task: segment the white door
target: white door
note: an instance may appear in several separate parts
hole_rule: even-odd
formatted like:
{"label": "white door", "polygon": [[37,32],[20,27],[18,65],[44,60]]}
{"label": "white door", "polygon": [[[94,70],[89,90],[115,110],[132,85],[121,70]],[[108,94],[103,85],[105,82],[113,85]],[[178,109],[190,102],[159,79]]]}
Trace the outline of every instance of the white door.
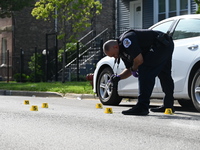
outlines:
{"label": "white door", "polygon": [[140,0],[136,1],[130,2],[130,27],[136,29],[141,29],[142,27],[142,2],[143,1]]}

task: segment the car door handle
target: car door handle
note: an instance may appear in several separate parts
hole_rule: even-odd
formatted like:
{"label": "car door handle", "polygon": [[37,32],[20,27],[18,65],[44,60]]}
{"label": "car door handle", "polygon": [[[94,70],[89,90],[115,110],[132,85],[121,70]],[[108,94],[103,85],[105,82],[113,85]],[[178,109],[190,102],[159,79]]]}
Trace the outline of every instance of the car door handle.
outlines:
{"label": "car door handle", "polygon": [[189,48],[187,49],[193,50],[198,48],[198,45],[192,45],[187,47]]}

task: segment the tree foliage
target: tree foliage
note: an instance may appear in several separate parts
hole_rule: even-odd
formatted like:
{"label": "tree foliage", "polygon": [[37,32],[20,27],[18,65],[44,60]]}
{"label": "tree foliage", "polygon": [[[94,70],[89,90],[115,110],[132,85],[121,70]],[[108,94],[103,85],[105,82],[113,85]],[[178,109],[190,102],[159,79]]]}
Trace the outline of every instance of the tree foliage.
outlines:
{"label": "tree foliage", "polygon": [[195,2],[196,2],[198,6],[198,10],[195,12],[198,14],[200,14],[200,0],[195,0]]}
{"label": "tree foliage", "polygon": [[[90,26],[91,24],[90,19],[95,16],[95,15],[100,13],[102,6],[99,1],[93,0],[41,0],[37,2],[36,2],[35,6],[32,11],[32,15],[38,19],[49,20],[53,19],[57,19],[59,23],[59,34],[58,38],[61,39],[67,39],[67,41],[73,41],[76,37],[78,32],[85,30],[85,28]],[[67,31],[73,32],[73,34],[67,34]]]}
{"label": "tree foliage", "polygon": [[0,18],[11,17],[11,12],[14,11],[18,11],[22,9],[27,6],[31,6],[31,4],[34,4],[32,3],[36,1],[34,0],[0,0]]}
{"label": "tree foliage", "polygon": [[39,82],[43,81],[44,74],[43,70],[45,69],[42,68],[43,64],[43,59],[42,54],[36,53],[34,53],[32,57],[31,55],[31,60],[32,61],[28,62],[29,68],[32,72],[30,75],[29,81],[30,80],[32,82],[37,81],[35,82]]}

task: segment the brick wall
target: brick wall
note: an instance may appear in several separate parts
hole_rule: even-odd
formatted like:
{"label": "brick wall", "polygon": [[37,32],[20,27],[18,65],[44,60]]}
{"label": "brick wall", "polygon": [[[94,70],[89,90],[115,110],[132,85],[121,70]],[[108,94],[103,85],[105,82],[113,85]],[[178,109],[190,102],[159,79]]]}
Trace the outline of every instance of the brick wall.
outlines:
{"label": "brick wall", "polygon": [[96,21],[96,29],[97,33],[98,33],[105,29],[105,28],[109,28],[110,32],[113,33],[114,33],[115,27],[115,1],[113,0],[102,0],[103,9],[100,15],[97,16]]}
{"label": "brick wall", "polygon": [[[37,20],[33,17],[30,15],[32,8],[27,8],[23,10],[14,14],[14,39],[13,60],[13,74],[21,72],[20,71],[20,49],[22,48],[24,51],[24,63],[23,68],[25,73],[29,75],[30,71],[28,68],[28,63],[35,50],[35,47],[38,47],[38,52],[42,52],[43,48],[44,50],[46,46],[45,39],[45,35],[46,33],[50,33],[54,31],[54,22],[50,23],[42,20]],[[104,30],[105,28],[109,28],[111,34],[115,33],[114,32],[115,18],[114,0],[102,0],[103,9],[100,15],[97,16],[94,21],[91,27],[90,27],[85,31],[82,33],[80,33],[80,37],[89,32],[92,28],[97,31],[96,32],[97,34]],[[53,47],[54,45],[54,39],[52,35],[49,40],[49,48]],[[59,44],[60,48],[61,44]]]}
{"label": "brick wall", "polygon": [[[36,20],[31,14],[32,8],[27,8],[23,10],[15,13],[13,18],[14,20],[14,41],[13,60],[13,72],[15,73],[19,73],[20,71],[20,50],[21,48],[24,52],[24,68],[25,73],[30,73],[30,71],[28,68],[28,62],[30,61],[30,57],[32,56],[35,51],[35,47],[39,48],[37,49],[40,54],[44,48],[45,50],[45,39],[46,33],[54,32],[54,23],[52,22],[53,23],[46,22],[42,20]],[[54,42],[49,42],[52,43]]]}

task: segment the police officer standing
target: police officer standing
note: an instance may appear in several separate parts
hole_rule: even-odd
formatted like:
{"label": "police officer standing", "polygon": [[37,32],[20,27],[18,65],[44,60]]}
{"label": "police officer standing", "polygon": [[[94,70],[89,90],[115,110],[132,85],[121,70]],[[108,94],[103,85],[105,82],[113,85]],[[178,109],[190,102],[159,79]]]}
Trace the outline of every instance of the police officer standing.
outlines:
{"label": "police officer standing", "polygon": [[151,111],[156,112],[164,112],[166,108],[171,108],[174,113],[174,106],[173,108],[174,100],[173,94],[174,88],[174,84],[173,80],[171,76],[172,58],[172,54],[174,49],[174,44],[171,37],[159,31],[156,31],[145,29],[142,30],[129,30],[125,32],[116,40],[110,40],[104,43],[103,48],[105,54],[109,56],[117,59],[121,58],[126,66],[126,69],[118,75],[113,75],[111,79],[112,82],[118,83],[119,80],[127,78],[132,75],[138,77],[139,83],[139,92],[138,101],[135,107],[128,110],[121,112],[125,115],[149,115],[149,109],[150,99],[155,82],[155,79],[158,75],[162,88],[165,95],[163,101],[163,105],[159,107],[155,108],[151,108]]}

